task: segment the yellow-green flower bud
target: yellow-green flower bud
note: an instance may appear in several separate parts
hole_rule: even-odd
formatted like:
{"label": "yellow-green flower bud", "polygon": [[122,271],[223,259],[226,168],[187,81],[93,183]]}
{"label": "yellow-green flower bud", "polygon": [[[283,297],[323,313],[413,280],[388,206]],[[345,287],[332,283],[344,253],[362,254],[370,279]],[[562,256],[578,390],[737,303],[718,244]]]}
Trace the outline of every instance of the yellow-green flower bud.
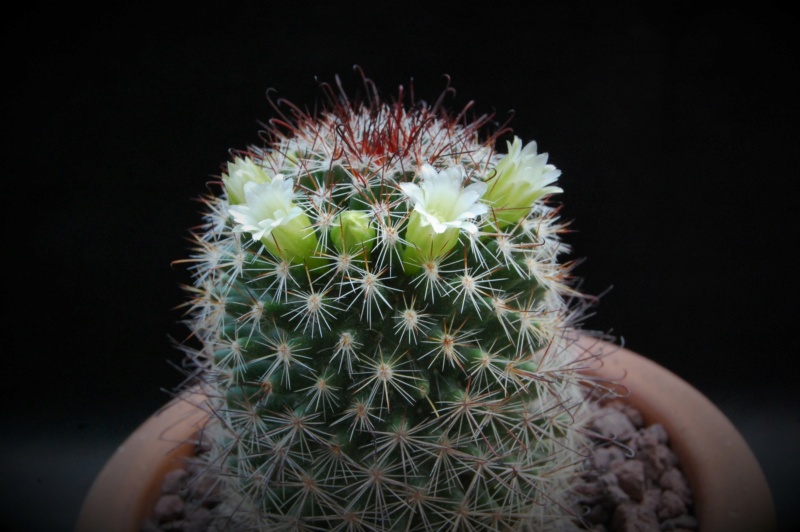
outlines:
{"label": "yellow-green flower bud", "polygon": [[491,204],[498,227],[502,228],[515,223],[528,215],[534,203],[546,195],[563,192],[561,188],[552,185],[562,173],[554,166],[547,163],[548,153],[537,154],[537,143],[531,142],[522,149],[522,141],[516,136],[512,143],[507,143],[509,153],[499,161],[495,168],[495,176],[487,181],[489,187],[485,199]]}
{"label": "yellow-green flower bud", "polygon": [[347,253],[353,255],[361,254],[365,250],[368,254],[373,246],[376,235],[376,231],[370,224],[370,217],[369,213],[362,211],[346,211],[337,217],[330,231],[330,236],[336,249],[341,253]]}
{"label": "yellow-green flower bud", "polygon": [[447,228],[440,232],[436,232],[432,224],[424,225],[424,215],[417,211],[413,211],[409,217],[405,238],[410,245],[406,247],[402,254],[403,263],[408,273],[413,273],[426,261],[447,254],[457,243],[460,232],[459,228]]}

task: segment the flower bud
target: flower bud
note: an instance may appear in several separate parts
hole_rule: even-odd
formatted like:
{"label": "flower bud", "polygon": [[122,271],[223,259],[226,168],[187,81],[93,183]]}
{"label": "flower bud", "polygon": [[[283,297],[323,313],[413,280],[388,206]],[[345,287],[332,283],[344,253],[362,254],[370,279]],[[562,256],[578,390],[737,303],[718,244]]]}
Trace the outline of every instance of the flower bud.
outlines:
{"label": "flower bud", "polygon": [[405,238],[409,244],[403,252],[402,257],[407,272],[414,273],[425,261],[446,255],[457,243],[460,232],[458,228],[447,228],[438,234],[432,225],[424,225],[424,216],[415,210],[409,217]]}
{"label": "flower bud", "polygon": [[528,215],[534,203],[539,199],[550,194],[564,192],[561,188],[552,185],[562,173],[554,166],[547,163],[548,153],[537,154],[537,143],[531,142],[523,148],[521,140],[515,136],[513,143],[508,143],[508,154],[499,161],[495,168],[495,176],[487,181],[489,187],[485,199],[491,204],[498,229],[515,223]]}
{"label": "flower bud", "polygon": [[365,249],[368,254],[373,246],[376,235],[376,231],[370,224],[370,216],[367,212],[361,211],[346,211],[336,218],[330,231],[330,236],[336,249],[341,253],[347,253],[352,255],[359,254]]}

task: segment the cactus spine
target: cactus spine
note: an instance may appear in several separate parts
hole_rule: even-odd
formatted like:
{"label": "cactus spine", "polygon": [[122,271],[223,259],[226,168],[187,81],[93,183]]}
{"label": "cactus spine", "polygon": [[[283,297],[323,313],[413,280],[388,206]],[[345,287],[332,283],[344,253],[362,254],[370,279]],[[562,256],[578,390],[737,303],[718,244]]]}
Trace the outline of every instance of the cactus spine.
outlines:
{"label": "cactus spine", "polygon": [[582,355],[572,345],[583,298],[573,287],[558,212],[547,200],[562,190],[554,184],[560,173],[532,143],[508,142],[506,154],[494,151],[499,133],[480,138],[490,119],[449,115],[440,104],[410,103],[381,101],[369,79],[367,100],[352,101],[323,84],[330,103],[314,116],[292,106],[271,123],[264,145],[237,152],[224,170],[217,192],[204,196],[204,224],[194,230],[187,321],[200,347],[183,346],[197,366],[214,415],[214,440],[209,461],[238,495],[238,526],[255,529],[386,530],[560,529],[571,519],[564,498],[573,467],[580,462],[581,426],[587,416],[579,370]]}

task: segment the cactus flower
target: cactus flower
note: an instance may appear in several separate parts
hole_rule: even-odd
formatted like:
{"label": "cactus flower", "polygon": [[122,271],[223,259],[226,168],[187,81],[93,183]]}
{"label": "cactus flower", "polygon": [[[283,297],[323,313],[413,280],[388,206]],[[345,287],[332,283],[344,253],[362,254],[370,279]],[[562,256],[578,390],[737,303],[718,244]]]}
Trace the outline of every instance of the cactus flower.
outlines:
{"label": "cactus flower", "polygon": [[236,232],[249,232],[253,241],[260,241],[273,256],[284,258],[292,262],[301,262],[312,257],[316,248],[317,240],[308,217],[300,206],[294,203],[293,179],[284,179],[282,174],[277,174],[270,182],[264,183],[249,181],[244,184],[245,203],[241,205],[232,205],[229,211],[237,225],[232,229]]}
{"label": "cactus flower", "polygon": [[489,186],[485,199],[492,204],[493,215],[499,228],[513,224],[526,217],[537,200],[551,194],[564,192],[561,188],[552,185],[562,173],[553,165],[547,163],[548,153],[537,153],[537,142],[530,142],[523,149],[521,140],[516,136],[512,143],[507,143],[508,152],[495,166],[495,177],[486,181]]}
{"label": "cactus flower", "polygon": [[236,157],[233,163],[229,162],[227,166],[227,173],[223,174],[222,178],[229,200],[232,205],[242,204],[246,201],[244,189],[245,184],[250,182],[259,183],[269,183],[271,180],[262,167],[258,165],[249,157],[242,158]]}
{"label": "cactus flower", "polygon": [[409,244],[404,253],[404,265],[412,270],[420,265],[422,261],[442,256],[451,250],[457,242],[461,230],[474,235],[479,230],[473,220],[488,212],[488,206],[480,201],[487,189],[487,184],[478,181],[464,187],[464,169],[458,165],[438,172],[428,164],[422,166],[419,173],[421,184],[402,183],[398,185],[413,205],[406,234],[406,240]]}

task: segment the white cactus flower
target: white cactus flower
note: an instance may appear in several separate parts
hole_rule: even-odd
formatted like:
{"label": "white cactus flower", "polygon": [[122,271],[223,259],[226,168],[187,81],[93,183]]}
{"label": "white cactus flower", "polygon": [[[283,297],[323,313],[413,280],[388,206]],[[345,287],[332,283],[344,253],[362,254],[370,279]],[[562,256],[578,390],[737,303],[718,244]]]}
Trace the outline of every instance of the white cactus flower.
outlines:
{"label": "white cactus flower", "polygon": [[223,174],[222,179],[228,195],[229,202],[233,205],[242,204],[246,202],[244,187],[247,183],[269,183],[271,179],[261,166],[257,164],[249,157],[242,158],[236,157],[233,163],[228,162],[227,167],[227,173]]}
{"label": "white cactus flower", "polygon": [[420,170],[421,185],[410,183],[399,183],[399,187],[412,202],[414,209],[421,216],[420,223],[421,227],[431,226],[435,234],[441,234],[450,228],[462,229],[470,233],[477,233],[477,226],[470,221],[488,212],[488,206],[480,201],[487,189],[487,184],[478,181],[463,188],[464,172],[462,167],[456,166],[438,172],[431,166],[425,163]]}
{"label": "white cactus flower", "polygon": [[292,179],[286,179],[279,173],[271,182],[265,183],[248,182],[244,184],[245,203],[241,205],[234,205],[230,207],[229,211],[238,225],[233,230],[239,232],[248,232],[252,235],[253,241],[257,241],[269,236],[273,230],[278,227],[288,225],[290,221],[303,214],[303,209],[292,202],[295,197]]}
{"label": "white cactus flower", "polygon": [[421,184],[403,183],[397,184],[413,205],[406,233],[406,240],[409,244],[403,254],[404,267],[411,273],[419,269],[426,260],[442,256],[451,250],[457,243],[459,234],[462,230],[470,234],[476,234],[478,229],[473,220],[488,212],[488,206],[480,201],[487,189],[487,185],[481,181],[464,186],[464,171],[462,167],[456,166],[437,172],[432,166],[425,164],[420,170]]}
{"label": "white cactus flower", "polygon": [[236,232],[249,232],[253,241],[261,241],[274,256],[297,262],[303,261],[313,255],[317,242],[310,220],[301,207],[293,203],[296,195],[293,189],[293,181],[277,173],[269,183],[248,182],[244,184],[245,203],[241,205],[233,205],[228,209],[237,225],[232,229]]}

